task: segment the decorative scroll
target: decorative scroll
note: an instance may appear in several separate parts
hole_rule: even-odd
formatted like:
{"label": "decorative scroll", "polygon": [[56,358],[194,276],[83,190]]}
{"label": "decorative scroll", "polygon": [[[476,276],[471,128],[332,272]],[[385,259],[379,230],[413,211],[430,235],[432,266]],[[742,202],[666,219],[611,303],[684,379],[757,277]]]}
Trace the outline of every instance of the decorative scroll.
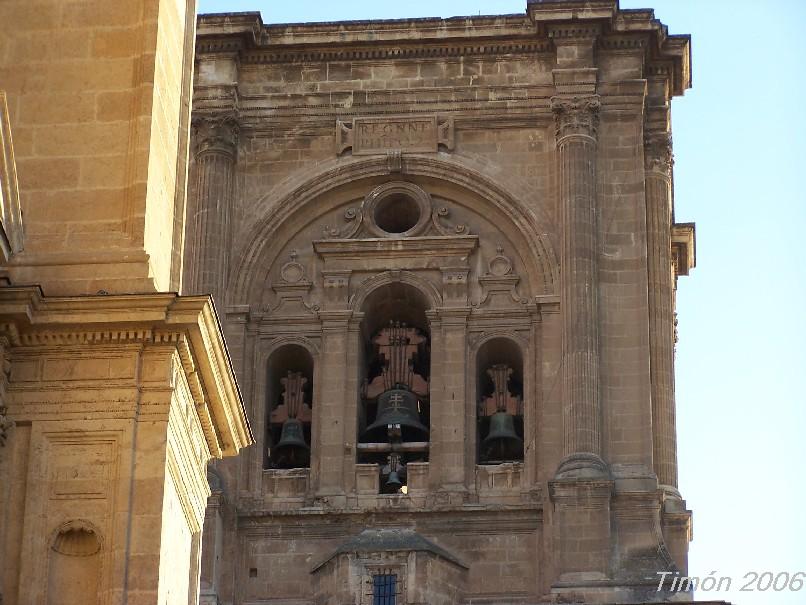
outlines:
{"label": "decorative scroll", "polygon": [[365,386],[365,398],[372,399],[384,392],[402,385],[406,387],[417,395],[424,396],[428,395],[428,382],[424,377],[416,373],[413,368],[415,358],[419,351],[420,346],[426,344],[426,338],[417,329],[407,327],[405,323],[391,322],[389,326],[381,330],[371,341],[378,347],[378,354],[381,359],[383,367],[380,374]]}
{"label": "decorative scroll", "polygon": [[449,209],[442,205],[441,207],[435,208],[432,213],[432,222],[434,227],[440,235],[446,236],[457,235],[469,235],[469,227],[465,224],[458,224],[451,226],[442,225],[442,220],[446,219],[450,213]]}
{"label": "decorative scroll", "polygon": [[358,231],[363,221],[363,212],[359,209],[351,207],[344,212],[343,218],[346,224],[341,227],[333,227],[326,225],[323,229],[323,239],[348,239],[354,236]]}
{"label": "decorative scroll", "polygon": [[504,364],[496,364],[487,370],[487,374],[491,377],[494,387],[492,395],[483,398],[480,407],[480,414],[484,416],[490,416],[501,411],[511,415],[522,415],[522,401],[520,397],[511,393],[508,387],[509,380],[513,372],[512,368]]}
{"label": "decorative scroll", "polygon": [[440,122],[435,114],[430,116],[400,116],[358,117],[353,119],[351,123],[336,121],[336,154],[340,155],[350,148],[354,155],[386,154],[391,151],[415,153],[436,153],[441,145],[450,150],[454,150],[454,125],[452,117]]}
{"label": "decorative scroll", "polygon": [[280,424],[291,418],[300,420],[301,422],[308,423],[312,422],[312,411],[310,405],[304,401],[305,397],[304,388],[308,381],[301,372],[293,372],[289,371],[286,377],[280,380],[283,387],[282,399],[282,403],[275,408],[271,413],[270,422]]}

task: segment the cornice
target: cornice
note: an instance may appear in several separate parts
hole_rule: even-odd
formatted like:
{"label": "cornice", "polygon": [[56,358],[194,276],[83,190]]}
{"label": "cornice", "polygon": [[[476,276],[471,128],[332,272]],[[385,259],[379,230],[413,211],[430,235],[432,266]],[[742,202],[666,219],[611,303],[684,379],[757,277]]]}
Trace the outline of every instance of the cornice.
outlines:
{"label": "cornice", "polygon": [[242,65],[403,60],[473,56],[529,55],[553,53],[555,45],[581,40],[595,40],[600,49],[612,52],[644,51],[647,75],[668,76],[672,93],[678,95],[691,86],[690,36],[684,35],[669,35],[668,30],[649,10],[620,10],[616,0],[581,0],[558,2],[529,2],[526,14],[516,15],[461,17],[446,19],[412,19],[264,25],[258,13],[234,13],[199,15],[197,32],[197,56],[235,53]]}
{"label": "cornice", "polygon": [[177,349],[205,431],[205,435],[214,455],[232,456],[253,441],[251,431],[218,318],[210,298],[205,296],[181,297],[173,293],[102,296],[46,297],[37,287],[10,287],[0,289],[0,332],[8,338],[12,349],[39,348],[52,346],[111,344],[169,345]]}
{"label": "cornice", "polygon": [[696,265],[696,236],[694,223],[676,223],[672,225],[672,257],[676,276],[687,276]]}

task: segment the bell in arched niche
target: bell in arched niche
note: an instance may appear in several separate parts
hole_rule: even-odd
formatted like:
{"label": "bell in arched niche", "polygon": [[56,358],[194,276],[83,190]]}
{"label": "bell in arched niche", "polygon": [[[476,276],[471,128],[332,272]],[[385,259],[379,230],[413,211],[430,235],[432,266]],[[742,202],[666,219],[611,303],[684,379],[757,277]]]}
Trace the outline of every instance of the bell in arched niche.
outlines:
{"label": "bell in arched niche", "polygon": [[427,460],[429,435],[428,384],[426,372],[428,338],[421,331],[402,322],[391,321],[370,339],[373,353],[369,360],[368,378],[362,390],[363,418],[358,447],[359,462],[379,464],[381,479],[381,492],[396,493],[405,486],[405,465],[409,462]]}
{"label": "bell in arched niche", "polygon": [[523,440],[521,436],[523,412],[522,399],[510,391],[509,384],[513,369],[504,364],[496,364],[487,370],[487,374],[492,379],[493,393],[483,398],[480,405],[479,416],[480,432],[483,436],[479,449],[481,462],[502,462],[523,460]]}
{"label": "bell in arched niche", "polygon": [[288,371],[285,377],[280,380],[282,387],[281,403],[272,410],[270,417],[270,423],[275,426],[281,425],[279,440],[270,448],[269,456],[274,468],[293,468],[308,467],[310,460],[310,447],[306,439],[306,426],[309,427],[312,419],[311,407],[305,401],[305,386],[308,380],[301,372]]}

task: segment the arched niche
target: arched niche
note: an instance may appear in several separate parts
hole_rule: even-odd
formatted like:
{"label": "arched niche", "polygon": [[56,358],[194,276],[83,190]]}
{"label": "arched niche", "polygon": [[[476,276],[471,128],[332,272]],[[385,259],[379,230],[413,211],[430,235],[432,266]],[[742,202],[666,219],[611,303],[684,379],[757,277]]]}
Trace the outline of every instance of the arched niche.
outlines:
{"label": "arched niche", "polygon": [[[427,313],[431,307],[429,296],[410,283],[392,281],[378,285],[361,297],[361,387],[357,427],[359,439],[357,462],[367,464],[376,463],[381,466],[381,491],[390,472],[399,466],[399,476],[405,486],[405,465],[410,462],[428,461],[428,441],[430,422],[430,333]],[[400,435],[393,435],[383,420],[392,417],[387,415],[392,408],[401,408]]]}
{"label": "arched niche", "polygon": [[[491,338],[483,343],[478,349],[476,356],[475,378],[478,403],[477,410],[477,422],[476,459],[479,464],[498,464],[504,462],[523,461],[524,417],[523,407],[524,387],[524,357],[520,345],[509,337],[500,336]],[[505,436],[511,431],[514,437],[508,441]],[[502,439],[493,439],[497,434]],[[505,414],[508,418],[495,414]]]}
{"label": "arched niche", "polygon": [[48,580],[47,605],[73,605],[77,603],[96,603],[100,586],[102,541],[98,530],[91,523],[81,520],[75,520],[66,523],[57,529],[52,539],[48,563]]}
{"label": "arched niche", "polygon": [[310,352],[304,346],[294,343],[287,343],[277,348],[269,355],[267,363],[267,383],[266,428],[264,452],[264,469],[289,468],[307,468],[310,464],[311,429],[313,400],[314,360]]}

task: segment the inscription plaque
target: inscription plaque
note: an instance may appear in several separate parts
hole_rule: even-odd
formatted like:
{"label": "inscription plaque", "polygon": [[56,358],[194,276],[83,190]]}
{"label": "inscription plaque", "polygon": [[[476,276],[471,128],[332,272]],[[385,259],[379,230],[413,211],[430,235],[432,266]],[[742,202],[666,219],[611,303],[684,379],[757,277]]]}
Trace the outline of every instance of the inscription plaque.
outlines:
{"label": "inscription plaque", "polygon": [[336,128],[336,150],[338,155],[351,148],[353,155],[361,155],[384,154],[391,151],[397,151],[413,153],[436,153],[441,145],[453,150],[453,121],[449,118],[440,122],[435,114],[428,116],[391,116],[355,118],[349,123],[337,121]]}

